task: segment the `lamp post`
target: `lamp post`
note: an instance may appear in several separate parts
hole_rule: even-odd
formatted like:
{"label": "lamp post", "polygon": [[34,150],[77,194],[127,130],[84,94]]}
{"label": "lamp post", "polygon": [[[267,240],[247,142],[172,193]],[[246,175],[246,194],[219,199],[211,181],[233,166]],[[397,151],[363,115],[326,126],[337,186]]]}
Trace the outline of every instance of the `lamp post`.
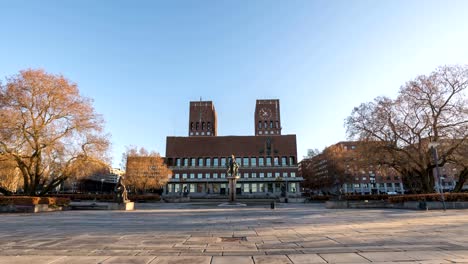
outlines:
{"label": "lamp post", "polygon": [[446,206],[444,196],[443,189],[441,184],[441,180],[439,167],[438,163],[439,165],[438,159],[439,161],[437,150],[438,143],[436,142],[430,142],[428,146],[431,148],[435,164],[435,168],[434,183],[435,183],[437,188],[436,189],[438,193],[440,193],[444,211],[446,210]]}
{"label": "lamp post", "polygon": [[103,194],[103,185],[104,179],[101,179],[101,194]]}

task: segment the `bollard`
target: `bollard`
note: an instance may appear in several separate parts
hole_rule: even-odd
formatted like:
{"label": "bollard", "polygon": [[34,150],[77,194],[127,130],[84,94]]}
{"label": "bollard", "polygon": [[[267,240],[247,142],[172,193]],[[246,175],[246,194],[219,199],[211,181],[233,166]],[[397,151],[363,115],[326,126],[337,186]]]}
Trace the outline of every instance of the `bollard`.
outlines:
{"label": "bollard", "polygon": [[270,205],[270,206],[272,210],[275,209],[275,201],[272,201]]}

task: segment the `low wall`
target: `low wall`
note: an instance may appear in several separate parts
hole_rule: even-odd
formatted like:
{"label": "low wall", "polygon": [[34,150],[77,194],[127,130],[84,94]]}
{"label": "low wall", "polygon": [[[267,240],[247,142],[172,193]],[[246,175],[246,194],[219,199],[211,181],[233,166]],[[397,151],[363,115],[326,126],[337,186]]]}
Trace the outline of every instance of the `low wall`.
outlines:
{"label": "low wall", "polygon": [[[377,208],[386,208],[401,209],[424,210],[438,210],[443,209],[443,204],[440,202],[428,202],[410,201],[402,203],[389,203],[386,201],[371,201],[373,200],[365,201],[350,201],[345,200],[341,201],[326,201],[325,206],[328,209],[354,209]],[[445,204],[447,209],[468,209],[468,202],[446,202]]]}
{"label": "low wall", "polygon": [[60,206],[56,206],[50,207],[49,205],[45,204],[40,204],[36,205],[0,205],[0,212],[3,213],[34,213],[45,212],[60,211],[64,210],[64,208]]}

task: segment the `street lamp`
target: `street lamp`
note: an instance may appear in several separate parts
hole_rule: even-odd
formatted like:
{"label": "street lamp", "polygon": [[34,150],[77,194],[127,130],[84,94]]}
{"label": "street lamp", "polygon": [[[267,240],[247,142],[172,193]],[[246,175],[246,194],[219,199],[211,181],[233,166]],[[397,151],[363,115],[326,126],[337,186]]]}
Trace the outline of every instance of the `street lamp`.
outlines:
{"label": "street lamp", "polygon": [[103,194],[103,187],[104,179],[101,179],[101,194]]}
{"label": "street lamp", "polygon": [[446,206],[444,196],[442,187],[441,182],[440,172],[438,163],[439,164],[438,159],[439,161],[437,150],[438,143],[436,142],[431,142],[427,145],[431,148],[432,151],[435,164],[435,168],[434,183],[435,183],[437,188],[436,189],[438,193],[440,193],[444,211],[446,210]]}

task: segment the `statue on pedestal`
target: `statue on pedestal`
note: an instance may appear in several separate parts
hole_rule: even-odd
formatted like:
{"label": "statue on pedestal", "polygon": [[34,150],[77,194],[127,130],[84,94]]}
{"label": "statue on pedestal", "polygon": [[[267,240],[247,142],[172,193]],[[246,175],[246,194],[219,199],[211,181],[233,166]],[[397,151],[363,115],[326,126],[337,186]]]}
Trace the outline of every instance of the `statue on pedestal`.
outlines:
{"label": "statue on pedestal", "polygon": [[115,202],[120,203],[118,204],[130,202],[130,201],[128,198],[127,190],[122,180],[123,178],[124,177],[119,177],[118,181],[114,189],[114,198]]}

